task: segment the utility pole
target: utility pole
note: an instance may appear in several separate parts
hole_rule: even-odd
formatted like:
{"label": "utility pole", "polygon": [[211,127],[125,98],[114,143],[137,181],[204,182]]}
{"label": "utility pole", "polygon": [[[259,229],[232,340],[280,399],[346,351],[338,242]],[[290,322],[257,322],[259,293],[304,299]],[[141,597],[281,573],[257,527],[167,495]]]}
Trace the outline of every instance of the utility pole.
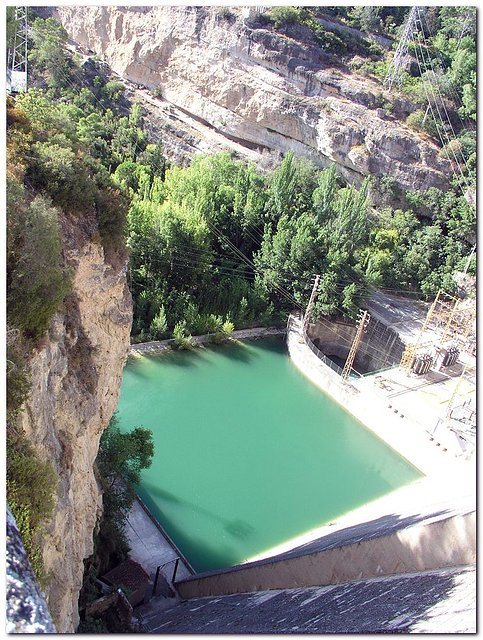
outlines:
{"label": "utility pole", "polygon": [[313,287],[309,301],[304,315],[303,324],[303,329],[305,333],[305,331],[310,319],[310,316],[315,299],[317,292],[320,280],[320,275],[316,275]]}
{"label": "utility pole", "polygon": [[8,93],[15,93],[27,91],[27,57],[28,53],[27,40],[27,7],[15,7],[15,31],[13,47],[9,49],[8,55],[7,72],[7,89]]}
{"label": "utility pole", "polygon": [[367,311],[360,310],[358,314],[359,322],[358,328],[345,363],[341,376],[344,381],[348,379],[363,335],[365,332],[370,319],[370,316]]}
{"label": "utility pole", "polygon": [[403,34],[400,39],[396,51],[389,67],[383,84],[390,90],[394,83],[400,84],[400,70],[405,64],[407,59],[409,42],[412,40],[416,27],[416,23],[419,18],[420,12],[426,10],[422,7],[413,6],[408,17]]}

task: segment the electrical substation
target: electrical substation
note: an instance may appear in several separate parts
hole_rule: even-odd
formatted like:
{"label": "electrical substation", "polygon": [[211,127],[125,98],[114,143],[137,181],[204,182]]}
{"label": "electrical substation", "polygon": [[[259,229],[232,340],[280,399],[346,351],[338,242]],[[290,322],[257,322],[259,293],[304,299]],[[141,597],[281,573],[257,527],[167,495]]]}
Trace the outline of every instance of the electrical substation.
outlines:
{"label": "electrical substation", "polygon": [[304,324],[304,335],[306,343],[322,362],[340,377],[340,382],[359,392],[375,391],[384,398],[387,408],[402,418],[410,419],[419,425],[442,450],[449,451],[457,457],[470,458],[474,454],[476,438],[476,302],[474,298],[453,296],[440,290],[431,304],[426,304],[379,292],[373,295],[355,322],[333,321],[323,318],[313,322],[306,316]]}

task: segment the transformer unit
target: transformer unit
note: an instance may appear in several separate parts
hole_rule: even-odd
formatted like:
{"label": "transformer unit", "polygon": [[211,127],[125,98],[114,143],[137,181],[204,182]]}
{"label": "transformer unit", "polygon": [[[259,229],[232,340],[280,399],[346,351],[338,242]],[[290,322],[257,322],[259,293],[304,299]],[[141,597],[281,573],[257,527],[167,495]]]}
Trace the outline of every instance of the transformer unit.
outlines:
{"label": "transformer unit", "polygon": [[418,375],[423,375],[429,371],[433,363],[433,359],[431,355],[427,354],[422,354],[415,357],[411,366],[413,372]]}
{"label": "transformer unit", "polygon": [[447,348],[444,353],[441,365],[443,367],[450,366],[456,363],[458,359],[459,355],[459,351],[455,346]]}

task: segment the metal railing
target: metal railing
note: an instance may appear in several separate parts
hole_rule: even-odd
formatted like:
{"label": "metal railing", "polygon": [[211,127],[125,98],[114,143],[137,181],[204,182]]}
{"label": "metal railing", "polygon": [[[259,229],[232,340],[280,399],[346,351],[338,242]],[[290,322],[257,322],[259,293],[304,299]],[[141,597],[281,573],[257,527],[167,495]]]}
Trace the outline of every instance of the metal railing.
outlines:
{"label": "metal railing", "polygon": [[342,372],[342,368],[340,367],[326,356],[323,352],[319,350],[308,336],[306,328],[303,323],[303,317],[296,318],[294,315],[290,314],[287,321],[287,337],[291,327],[296,327],[299,322],[301,326],[296,329],[301,329],[300,333],[303,338],[305,343],[310,349],[319,359],[336,373],[341,376]]}
{"label": "metal railing", "polygon": [[308,336],[305,328],[303,328],[302,333],[305,343],[318,358],[335,372],[341,376],[343,369],[327,357],[323,352],[319,350]]}
{"label": "metal railing", "polygon": [[163,569],[170,564],[174,563],[174,567],[170,583],[173,587],[175,582],[175,581],[180,559],[181,558],[177,557],[157,567],[155,578],[152,590],[152,595],[155,595],[160,573],[162,569]]}

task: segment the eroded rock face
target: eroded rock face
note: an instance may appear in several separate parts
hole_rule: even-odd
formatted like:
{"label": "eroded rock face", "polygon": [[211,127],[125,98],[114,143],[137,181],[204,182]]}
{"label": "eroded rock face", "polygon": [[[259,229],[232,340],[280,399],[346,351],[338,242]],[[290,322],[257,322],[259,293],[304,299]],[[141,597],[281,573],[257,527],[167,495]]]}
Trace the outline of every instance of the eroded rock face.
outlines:
{"label": "eroded rock face", "polygon": [[125,265],[115,269],[105,262],[102,246],[91,239],[89,229],[81,229],[78,222],[62,219],[64,255],[72,270],[73,283],[72,292],[65,301],[65,311],[56,315],[47,336],[31,360],[32,390],[22,416],[22,426],[42,458],[51,462],[59,475],[58,498],[53,516],[41,543],[45,567],[51,578],[45,596],[58,633],[73,632],[78,624],[77,603],[83,577],[83,560],[92,554],[92,535],[101,506],[101,498],[93,468],[100,437],[117,406],[123,366],[128,352],[132,312],[131,300],[125,277]]}
{"label": "eroded rock face", "polygon": [[[224,134],[228,148],[233,140],[245,147],[247,157],[253,158],[253,149],[259,154],[292,150],[311,159],[321,167],[337,162],[340,173],[357,186],[366,175],[391,175],[402,189],[424,189],[432,185],[445,189],[449,170],[448,161],[437,159],[437,148],[417,135],[402,123],[390,117],[381,107],[388,98],[377,84],[334,67],[334,58],[313,44],[304,45],[285,35],[274,33],[245,19],[241,10],[230,9],[232,16],[228,20],[219,7],[163,7],[61,6],[57,15],[73,39],[105,59],[114,71],[125,79],[151,89],[159,89],[163,97],[158,101],[160,115],[168,104],[173,110],[165,115],[170,125],[186,130],[183,115],[190,114],[208,127],[202,135],[198,130],[198,143],[181,141],[179,145],[207,151],[206,137],[212,132],[213,150],[217,150],[216,133]],[[196,137],[196,122],[190,133]],[[170,135],[161,132],[162,140]]]}

